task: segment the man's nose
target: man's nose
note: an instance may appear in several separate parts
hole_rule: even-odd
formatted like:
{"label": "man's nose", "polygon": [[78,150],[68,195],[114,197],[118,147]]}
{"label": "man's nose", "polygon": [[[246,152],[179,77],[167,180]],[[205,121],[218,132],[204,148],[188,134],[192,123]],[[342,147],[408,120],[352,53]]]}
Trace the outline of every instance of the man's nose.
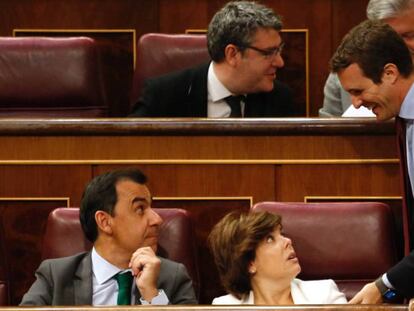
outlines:
{"label": "man's nose", "polygon": [[278,68],[282,68],[284,65],[284,61],[282,56],[281,53],[277,53],[276,57],[275,55],[273,59],[272,65]]}
{"label": "man's nose", "polygon": [[362,102],[363,102],[360,98],[359,96],[351,96],[352,105],[356,108],[358,109],[359,108],[362,106]]}
{"label": "man's nose", "polygon": [[156,213],[151,207],[151,216],[150,220],[151,225],[161,225],[161,224],[163,221],[161,217],[160,217],[158,213]]}

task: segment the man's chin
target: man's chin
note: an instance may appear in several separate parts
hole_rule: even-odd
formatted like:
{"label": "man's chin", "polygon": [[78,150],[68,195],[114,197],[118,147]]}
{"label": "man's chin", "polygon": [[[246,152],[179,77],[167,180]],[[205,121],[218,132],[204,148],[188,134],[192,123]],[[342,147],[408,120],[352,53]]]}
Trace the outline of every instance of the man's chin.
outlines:
{"label": "man's chin", "polygon": [[152,245],[150,246],[154,252],[155,253],[157,253],[158,245],[156,244],[154,245]]}
{"label": "man's chin", "polygon": [[264,85],[263,86],[260,91],[261,92],[270,92],[272,91],[274,87],[274,84],[273,79],[272,81],[267,83]]}

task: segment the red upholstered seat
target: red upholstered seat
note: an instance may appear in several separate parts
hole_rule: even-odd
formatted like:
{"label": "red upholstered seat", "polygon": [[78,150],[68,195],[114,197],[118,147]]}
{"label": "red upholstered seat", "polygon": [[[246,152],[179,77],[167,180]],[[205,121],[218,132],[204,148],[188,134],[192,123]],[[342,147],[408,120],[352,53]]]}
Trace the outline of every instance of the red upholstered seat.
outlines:
{"label": "red upholstered seat", "polygon": [[373,280],[383,273],[397,261],[397,252],[395,242],[395,234],[391,211],[388,205],[373,202],[331,203],[299,203],[263,202],[252,207],[254,211],[267,211],[276,213],[282,216],[283,232],[291,238],[302,268],[302,272],[299,277],[303,279],[321,279],[330,278],[335,280],[339,287],[346,295],[349,300],[361,289],[363,285]]}
{"label": "red upholstered seat", "polygon": [[[199,276],[197,266],[195,245],[193,237],[194,235],[191,219],[186,210],[173,208],[157,209],[153,208],[162,218],[163,222],[160,228],[158,254],[164,257],[184,264],[188,271],[197,294],[199,293]],[[80,225],[78,208],[57,208],[50,213],[48,219],[42,249],[42,259],[68,256],[91,249],[92,245],[84,236]]]}
{"label": "red upholstered seat", "polygon": [[145,79],[176,71],[182,69],[190,67],[209,61],[210,59],[207,49],[207,44],[206,35],[174,34],[149,33],[142,36],[138,42],[137,47],[137,59],[130,99],[132,106],[140,96]]}
{"label": "red upholstered seat", "polygon": [[62,38],[30,37],[2,37],[0,43],[0,117],[100,117],[107,116],[108,110],[103,88],[99,58],[96,45],[93,39],[84,37]]}

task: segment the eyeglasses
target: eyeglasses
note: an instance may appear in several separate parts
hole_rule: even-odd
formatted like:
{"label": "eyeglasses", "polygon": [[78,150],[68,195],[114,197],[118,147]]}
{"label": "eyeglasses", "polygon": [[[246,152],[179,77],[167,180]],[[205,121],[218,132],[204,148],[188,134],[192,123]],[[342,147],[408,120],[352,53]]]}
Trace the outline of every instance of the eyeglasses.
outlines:
{"label": "eyeglasses", "polygon": [[241,47],[244,48],[249,48],[258,52],[263,55],[266,59],[270,59],[275,57],[282,52],[283,49],[285,44],[286,43],[282,42],[279,47],[274,48],[270,49],[261,49],[250,45],[244,46]]}

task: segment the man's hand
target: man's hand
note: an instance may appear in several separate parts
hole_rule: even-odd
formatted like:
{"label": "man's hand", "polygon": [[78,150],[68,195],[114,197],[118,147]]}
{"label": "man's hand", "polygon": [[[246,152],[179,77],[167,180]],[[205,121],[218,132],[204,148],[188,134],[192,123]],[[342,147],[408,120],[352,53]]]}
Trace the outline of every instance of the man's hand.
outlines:
{"label": "man's hand", "polygon": [[380,292],[374,282],[365,285],[349,302],[351,304],[377,304],[382,302],[382,297]]}
{"label": "man's hand", "polygon": [[158,295],[157,282],[160,269],[161,261],[155,254],[151,247],[143,247],[136,250],[133,254],[130,261],[129,265],[132,270],[133,275],[136,276],[136,284],[141,294],[142,298],[151,303],[152,298]]}

